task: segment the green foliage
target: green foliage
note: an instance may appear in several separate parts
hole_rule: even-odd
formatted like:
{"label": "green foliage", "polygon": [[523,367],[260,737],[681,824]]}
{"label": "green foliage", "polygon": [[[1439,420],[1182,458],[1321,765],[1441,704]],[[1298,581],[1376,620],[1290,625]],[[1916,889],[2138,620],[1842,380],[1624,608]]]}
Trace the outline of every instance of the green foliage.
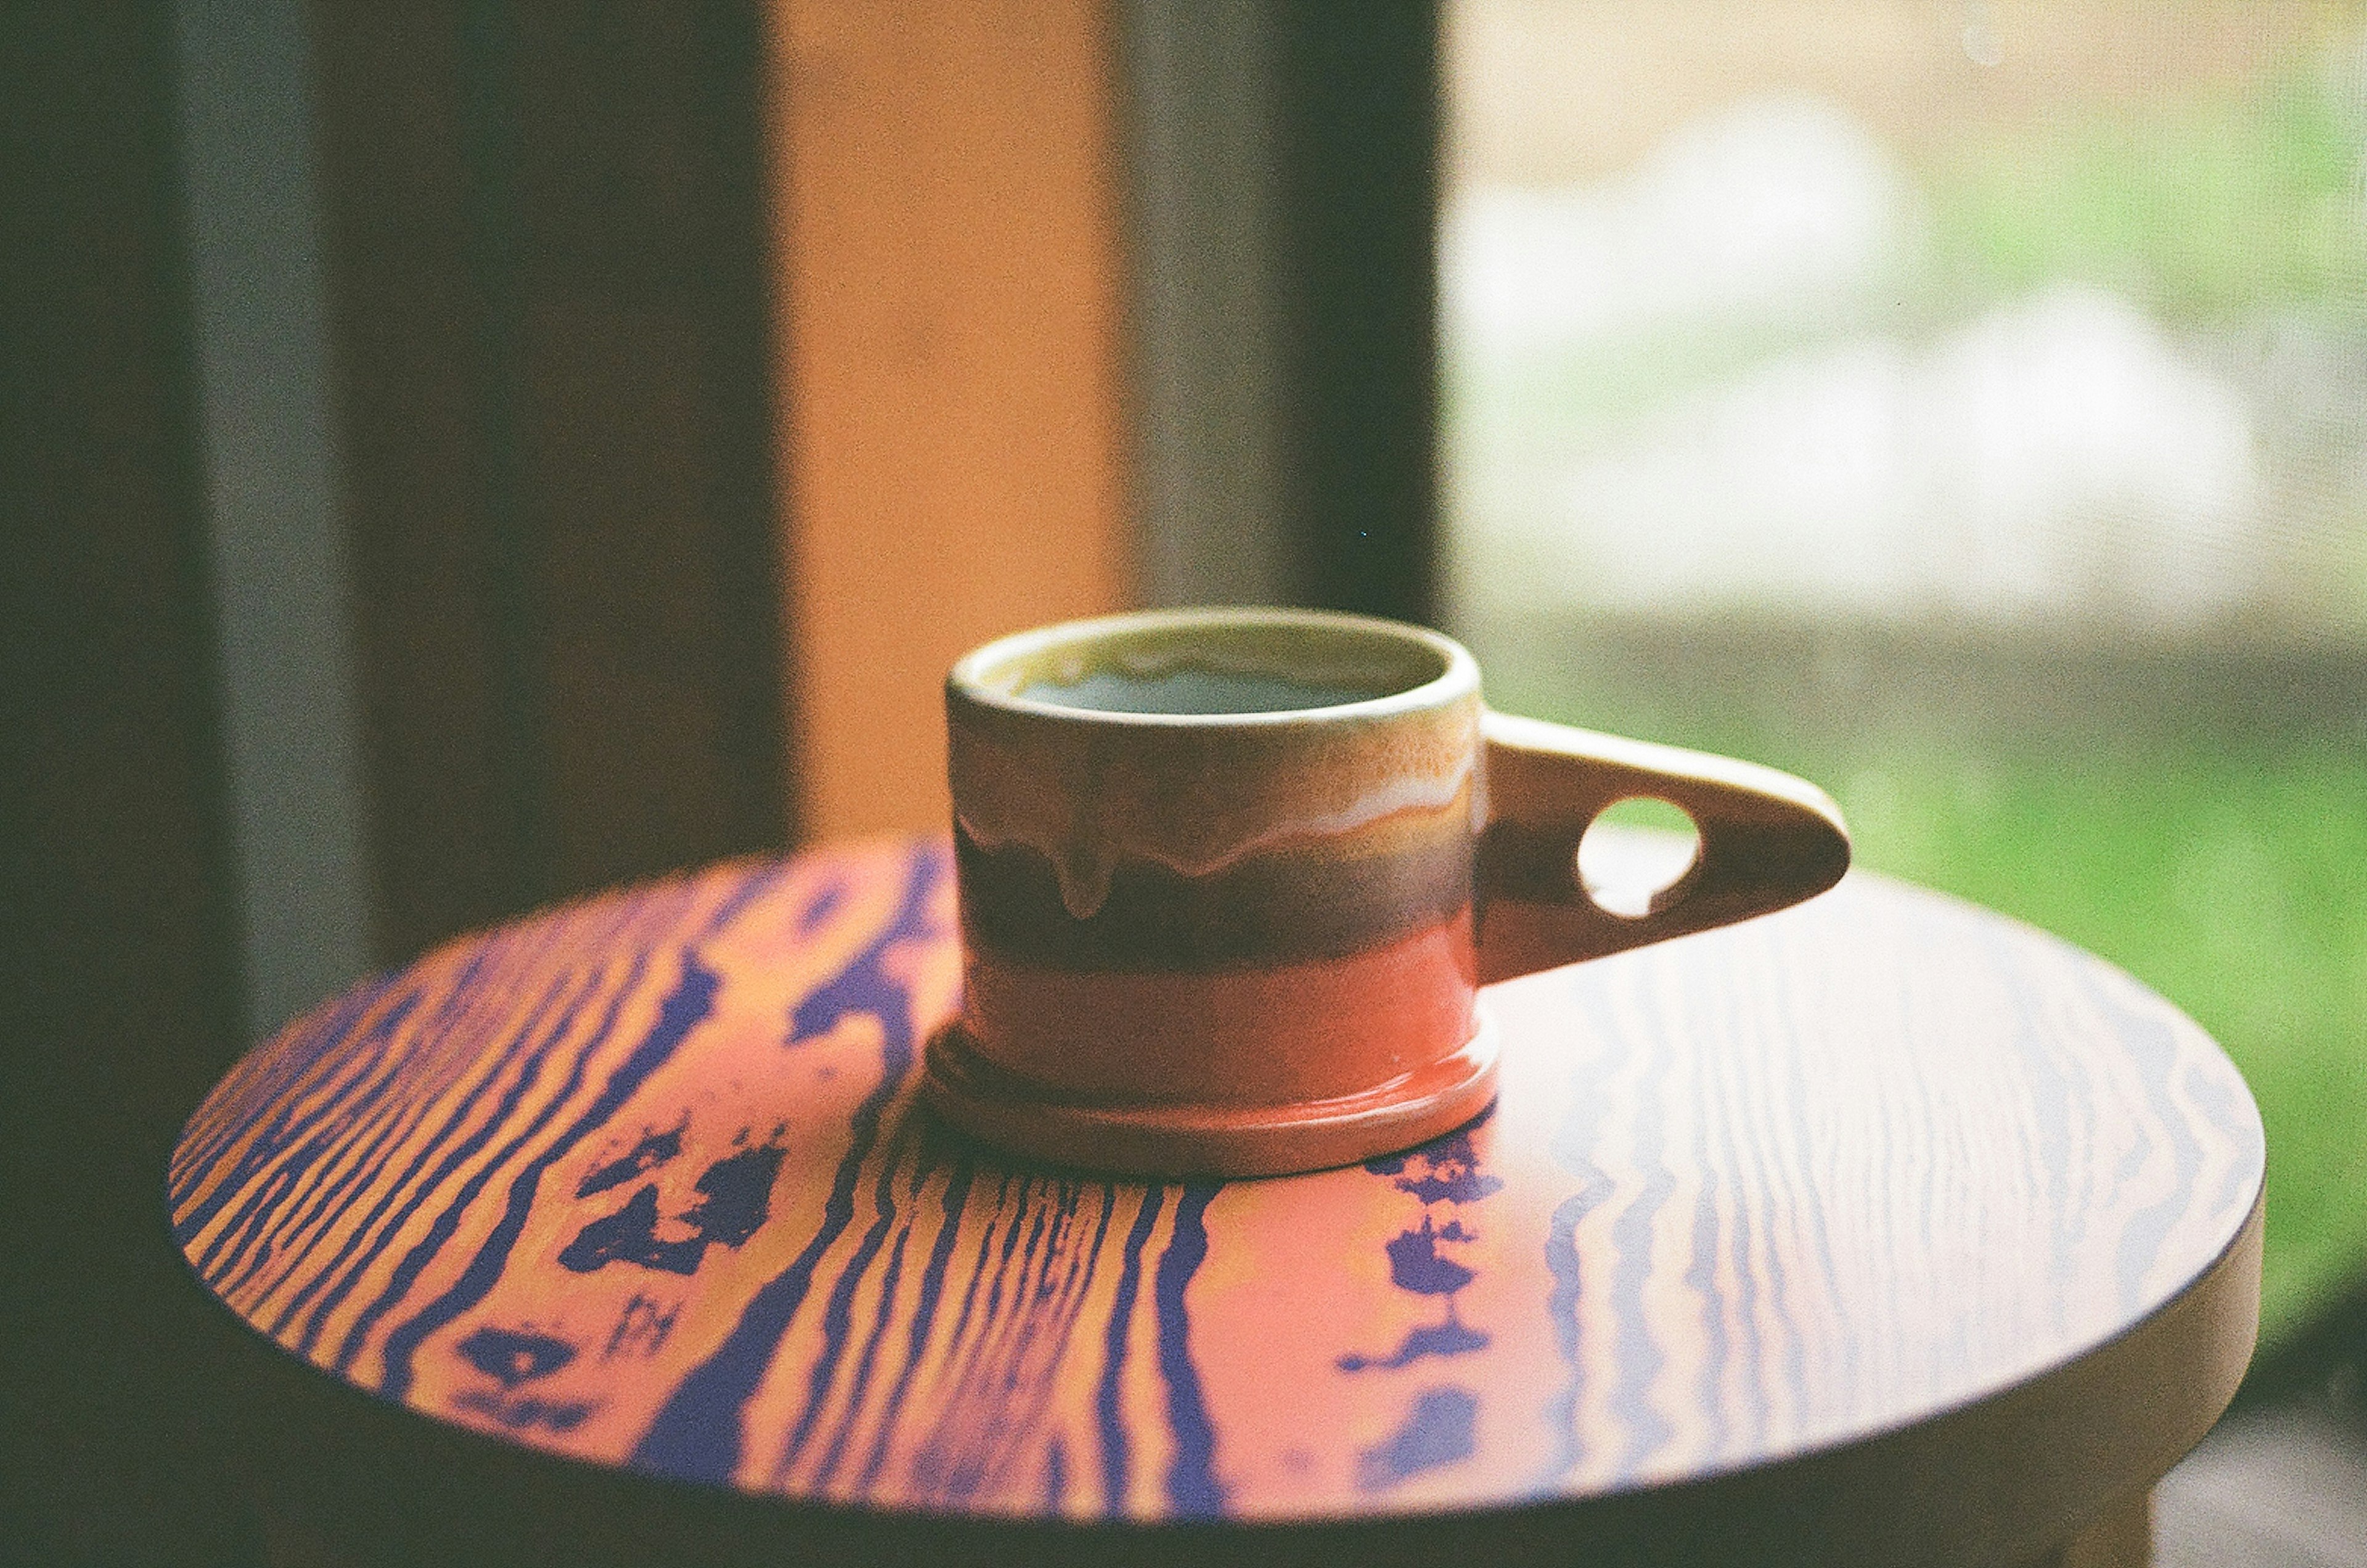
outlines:
{"label": "green foliage", "polygon": [[2325,86],[2305,77],[2254,93],[2225,91],[2191,99],[2153,99],[2140,111],[2037,124],[1967,143],[1930,174],[1934,240],[1942,265],[1981,293],[2008,294],[2067,278],[2126,292],[2175,322],[2208,323],[2291,305],[2367,314],[2367,205],[2361,202],[2360,138]]}
{"label": "green foliage", "polygon": [[2025,919],[2114,961],[2177,1003],[2224,1044],[2252,1087],[2268,1132],[2270,1167],[2262,1342],[2271,1345],[2356,1278],[2367,1254],[2367,769],[2353,750],[2331,744],[2181,757],[1893,754],[1833,777],[1867,866],[1957,894]]}

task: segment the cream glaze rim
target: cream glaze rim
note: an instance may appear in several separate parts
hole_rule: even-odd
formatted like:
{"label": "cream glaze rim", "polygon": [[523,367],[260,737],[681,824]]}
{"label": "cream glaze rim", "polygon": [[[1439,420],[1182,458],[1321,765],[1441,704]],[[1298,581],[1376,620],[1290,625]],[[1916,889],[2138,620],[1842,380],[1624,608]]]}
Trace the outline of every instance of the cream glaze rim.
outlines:
{"label": "cream glaze rim", "polygon": [[[1444,706],[1479,691],[1480,674],[1475,657],[1457,641],[1436,631],[1407,622],[1330,611],[1254,606],[1196,606],[1138,611],[1064,622],[1006,635],[971,650],[955,662],[946,679],[947,694],[979,706],[1053,720],[1122,728],[1266,728],[1381,717]],[[1242,626],[1367,632],[1420,644],[1445,660],[1439,676],[1401,692],[1331,705],[1238,713],[1179,714],[1081,708],[993,690],[981,677],[988,667],[1065,643],[1128,632]]]}

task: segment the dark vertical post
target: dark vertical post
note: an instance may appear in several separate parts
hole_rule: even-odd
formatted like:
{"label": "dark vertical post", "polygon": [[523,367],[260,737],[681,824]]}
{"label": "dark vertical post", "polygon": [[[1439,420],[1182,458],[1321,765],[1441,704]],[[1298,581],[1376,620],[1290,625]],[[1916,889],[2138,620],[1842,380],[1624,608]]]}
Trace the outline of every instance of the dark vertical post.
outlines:
{"label": "dark vertical post", "polygon": [[527,883],[508,748],[523,740],[504,676],[516,661],[504,652],[495,504],[486,473],[496,435],[485,402],[483,298],[470,267],[469,144],[462,96],[462,30],[451,6],[324,6],[312,12],[334,407],[342,457],[342,499],[351,541],[375,910],[374,942],[382,958],[401,958],[453,931],[495,919],[517,908]]}
{"label": "dark vertical post", "polygon": [[24,1562],[196,1563],[252,1560],[208,1447],[192,1430],[187,1325],[202,1311],[164,1231],[161,1173],[179,1122],[238,1050],[238,948],[174,117],[172,13],[163,6],[14,6],[0,14],[0,1189],[6,1196],[9,1273],[0,1299],[0,1558]]}
{"label": "dark vertical post", "polygon": [[515,101],[509,370],[515,482],[506,516],[524,570],[525,669],[541,731],[528,763],[542,808],[532,847],[538,899],[784,843],[791,829],[782,725],[781,579],[769,318],[760,13],[753,4],[684,6],[645,0],[605,7],[518,5],[506,48]]}
{"label": "dark vertical post", "polygon": [[389,960],[557,897],[787,840],[790,829],[783,716],[778,546],[759,14],[754,5],[538,6],[497,0],[449,0],[416,7],[323,6],[317,15],[333,347],[355,571],[380,952]]}
{"label": "dark vertical post", "polygon": [[466,373],[475,412],[470,479],[485,544],[486,578],[481,586],[490,615],[493,705],[491,782],[500,809],[490,828],[499,837],[507,882],[503,913],[558,893],[550,872],[550,774],[548,767],[549,692],[536,648],[548,632],[536,556],[526,522],[521,422],[528,391],[522,352],[523,252],[527,228],[521,204],[522,84],[517,20],[509,0],[459,0],[456,96],[459,111],[459,276],[471,308],[465,319],[470,338]]}
{"label": "dark vertical post", "polygon": [[1438,19],[1434,5],[1409,0],[1312,0],[1274,6],[1278,264],[1285,330],[1283,408],[1291,455],[1287,473],[1306,601],[1318,605],[1423,621],[1433,615],[1436,517],[1433,449],[1436,398],[1435,235],[1439,127]]}

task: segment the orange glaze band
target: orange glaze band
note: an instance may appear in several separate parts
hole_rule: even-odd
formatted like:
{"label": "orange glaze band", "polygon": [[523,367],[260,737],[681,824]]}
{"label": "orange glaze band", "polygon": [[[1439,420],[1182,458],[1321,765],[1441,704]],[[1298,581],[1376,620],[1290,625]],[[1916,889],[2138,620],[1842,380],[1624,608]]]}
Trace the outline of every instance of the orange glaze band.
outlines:
{"label": "orange glaze band", "polygon": [[1386,944],[1330,959],[1198,973],[1072,972],[1019,964],[975,947],[967,954],[964,1021],[976,1051],[994,1066],[1042,1085],[1060,1098],[1123,1104],[1269,1106],[1333,1098],[1369,1089],[1450,1056],[1474,1035],[1477,975],[1472,919],[1467,906],[1450,918]]}

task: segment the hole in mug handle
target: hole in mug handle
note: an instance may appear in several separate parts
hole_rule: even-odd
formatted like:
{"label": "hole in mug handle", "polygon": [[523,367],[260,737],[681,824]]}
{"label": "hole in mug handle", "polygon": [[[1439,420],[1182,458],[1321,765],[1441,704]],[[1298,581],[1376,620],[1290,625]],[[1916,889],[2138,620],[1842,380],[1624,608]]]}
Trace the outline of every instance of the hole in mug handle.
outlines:
{"label": "hole in mug handle", "polygon": [[1597,908],[1619,919],[1639,919],[1676,901],[1663,897],[1684,882],[1699,860],[1701,839],[1697,822],[1683,808],[1658,797],[1630,796],[1611,803],[1591,819],[1574,852],[1573,868],[1578,886]]}

